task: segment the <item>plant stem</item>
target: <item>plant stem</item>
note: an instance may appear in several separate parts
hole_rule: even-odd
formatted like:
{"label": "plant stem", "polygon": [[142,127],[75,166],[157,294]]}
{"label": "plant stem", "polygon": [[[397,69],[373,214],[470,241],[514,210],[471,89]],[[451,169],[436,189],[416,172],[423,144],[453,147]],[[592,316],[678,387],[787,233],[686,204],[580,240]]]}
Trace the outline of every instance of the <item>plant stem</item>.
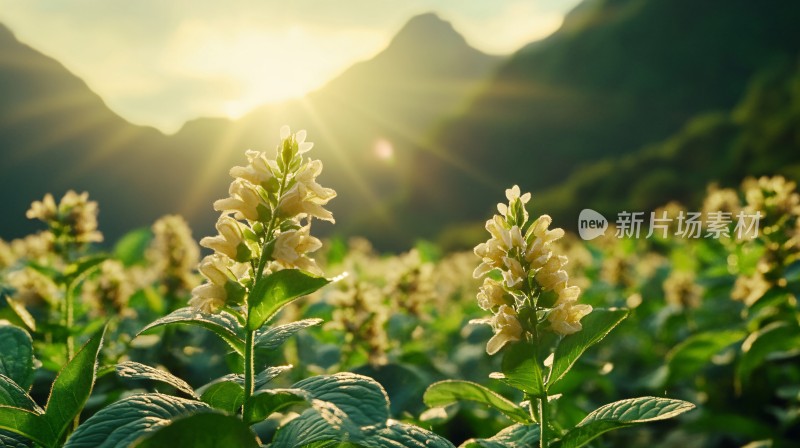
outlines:
{"label": "plant stem", "polygon": [[[65,328],[67,333],[66,344],[66,362],[68,363],[74,357],[75,349],[75,342],[72,332],[74,324],[74,291],[71,284],[66,287],[65,302]],[[71,429],[68,430],[68,434],[77,429],[80,423],[80,415],[76,415],[73,420]]]}
{"label": "plant stem", "polygon": [[[534,369],[538,370],[535,376],[539,379],[539,388],[542,392],[541,396],[536,398],[536,409],[538,413],[540,429],[539,448],[546,448],[548,445],[548,401],[547,392],[543,380],[542,370],[539,362],[538,349],[540,345],[540,339],[538,329],[538,318],[537,316],[533,326],[532,333],[535,348],[533,353],[534,365]],[[535,310],[538,301],[538,297],[534,297],[531,301],[534,305]],[[530,401],[531,412],[533,412],[534,401]]]}
{"label": "plant stem", "polygon": [[255,331],[246,330],[244,362],[244,391],[243,416],[246,420],[250,410],[250,399],[254,392],[254,343]]}
{"label": "plant stem", "polygon": [[66,345],[66,349],[67,363],[74,357],[74,337],[72,333],[72,329],[74,325],[74,295],[72,286],[71,285],[67,287],[65,297],[65,326],[67,334]]}
{"label": "plant stem", "polygon": [[546,396],[539,399],[540,421],[540,448],[544,448],[548,446],[547,438],[548,412],[548,400]]}

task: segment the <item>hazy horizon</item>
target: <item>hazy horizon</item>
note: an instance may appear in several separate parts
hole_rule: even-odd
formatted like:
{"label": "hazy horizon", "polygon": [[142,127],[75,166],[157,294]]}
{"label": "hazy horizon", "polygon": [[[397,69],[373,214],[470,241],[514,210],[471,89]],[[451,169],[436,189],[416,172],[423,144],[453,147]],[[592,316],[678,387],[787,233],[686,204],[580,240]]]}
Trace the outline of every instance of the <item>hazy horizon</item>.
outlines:
{"label": "hazy horizon", "polygon": [[499,2],[417,0],[389,9],[358,0],[337,3],[337,7],[317,2],[294,2],[290,3],[238,1],[224,9],[210,3],[194,3],[191,9],[153,2],[120,5],[88,0],[72,2],[68,5],[0,0],[0,21],[14,33],[18,40],[55,59],[88,84],[113,111],[132,123],[156,127],[166,133],[176,132],[186,121],[205,116],[236,118],[261,105],[301,97],[321,87],[357,62],[371,58],[384,49],[399,30],[414,16],[430,12],[449,22],[475,49],[492,54],[509,54],[530,42],[546,37],[559,27],[565,14],[580,0],[551,0],[538,2],[507,0]]}

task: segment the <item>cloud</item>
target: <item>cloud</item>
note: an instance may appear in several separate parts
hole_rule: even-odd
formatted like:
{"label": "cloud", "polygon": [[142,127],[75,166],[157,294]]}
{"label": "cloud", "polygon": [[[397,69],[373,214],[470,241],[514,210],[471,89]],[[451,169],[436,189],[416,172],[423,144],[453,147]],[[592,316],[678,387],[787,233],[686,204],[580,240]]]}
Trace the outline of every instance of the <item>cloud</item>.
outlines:
{"label": "cloud", "polygon": [[453,24],[478,49],[497,54],[508,53],[555,30],[564,14],[579,0],[409,0],[400,3],[387,0],[230,0],[226,2],[207,0],[166,2],[155,0],[112,2],[104,0],[73,0],[69,2],[20,2],[16,0],[0,0],[0,20],[10,27],[22,41],[57,59],[88,83],[115,111],[133,122],[154,125],[166,131],[176,131],[186,120],[205,115],[239,115],[262,103],[297,96],[318,87],[356,61],[367,58],[380,51],[411,16],[432,10]]}

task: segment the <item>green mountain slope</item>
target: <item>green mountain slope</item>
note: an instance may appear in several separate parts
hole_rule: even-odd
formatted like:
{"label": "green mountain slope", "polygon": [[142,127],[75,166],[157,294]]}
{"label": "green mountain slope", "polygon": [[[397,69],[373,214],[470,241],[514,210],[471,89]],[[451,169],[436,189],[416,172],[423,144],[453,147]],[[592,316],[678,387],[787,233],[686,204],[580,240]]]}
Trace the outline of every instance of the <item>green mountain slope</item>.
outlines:
{"label": "green mountain slope", "polygon": [[[780,1],[714,0],[698,2],[687,0],[587,0],[568,16],[562,28],[546,40],[532,44],[513,55],[465,114],[440,127],[433,150],[425,153],[417,162],[428,182],[421,183],[412,200],[414,215],[440,222],[455,219],[478,219],[486,214],[507,185],[517,183],[526,190],[542,191],[563,183],[577,169],[608,158],[634,153],[649,144],[666,139],[696,115],[708,111],[731,109],[744,92],[749,80],[763,69],[781,61],[795,60],[800,49],[800,3]],[[670,175],[677,176],[688,165],[677,163]],[[603,190],[605,179],[598,179],[593,188]],[[647,174],[646,167],[641,167],[639,174]],[[590,203],[572,204],[589,207]]]}
{"label": "green mountain slope", "polygon": [[[23,215],[32,200],[41,198],[49,190],[58,195],[69,189],[88,190],[104,209],[100,217],[104,225],[120,228],[144,223],[134,209],[171,186],[171,178],[150,176],[150,167],[173,163],[168,159],[163,159],[159,149],[163,147],[164,136],[153,129],[132,125],[113,113],[87,85],[56,61],[19,42],[8,29],[0,26],[0,172],[0,202],[3,206],[3,218],[0,222],[0,236],[17,236],[33,228]],[[144,206],[141,217],[146,219],[153,213]]]}
{"label": "green mountain slope", "polygon": [[544,193],[537,198],[537,207],[545,209],[569,227],[576,223],[580,206],[594,208],[610,217],[622,210],[649,211],[672,200],[678,200],[698,210],[708,183],[715,182],[723,186],[736,187],[744,177],[779,174],[800,180],[800,64],[776,64],[754,78],[739,103],[729,111],[703,114],[692,119],[672,137],[632,154],[599,162],[578,170],[563,184]]}

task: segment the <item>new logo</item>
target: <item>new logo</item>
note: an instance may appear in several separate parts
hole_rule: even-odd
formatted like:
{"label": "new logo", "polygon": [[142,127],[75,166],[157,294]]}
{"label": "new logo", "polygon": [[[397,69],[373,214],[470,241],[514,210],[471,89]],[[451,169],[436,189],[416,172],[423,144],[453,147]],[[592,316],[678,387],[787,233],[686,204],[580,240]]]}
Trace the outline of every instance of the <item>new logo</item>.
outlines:
{"label": "new logo", "polygon": [[603,215],[591,209],[584,209],[580,212],[579,217],[578,228],[580,237],[584,240],[592,240],[604,234],[608,227],[608,221]]}

